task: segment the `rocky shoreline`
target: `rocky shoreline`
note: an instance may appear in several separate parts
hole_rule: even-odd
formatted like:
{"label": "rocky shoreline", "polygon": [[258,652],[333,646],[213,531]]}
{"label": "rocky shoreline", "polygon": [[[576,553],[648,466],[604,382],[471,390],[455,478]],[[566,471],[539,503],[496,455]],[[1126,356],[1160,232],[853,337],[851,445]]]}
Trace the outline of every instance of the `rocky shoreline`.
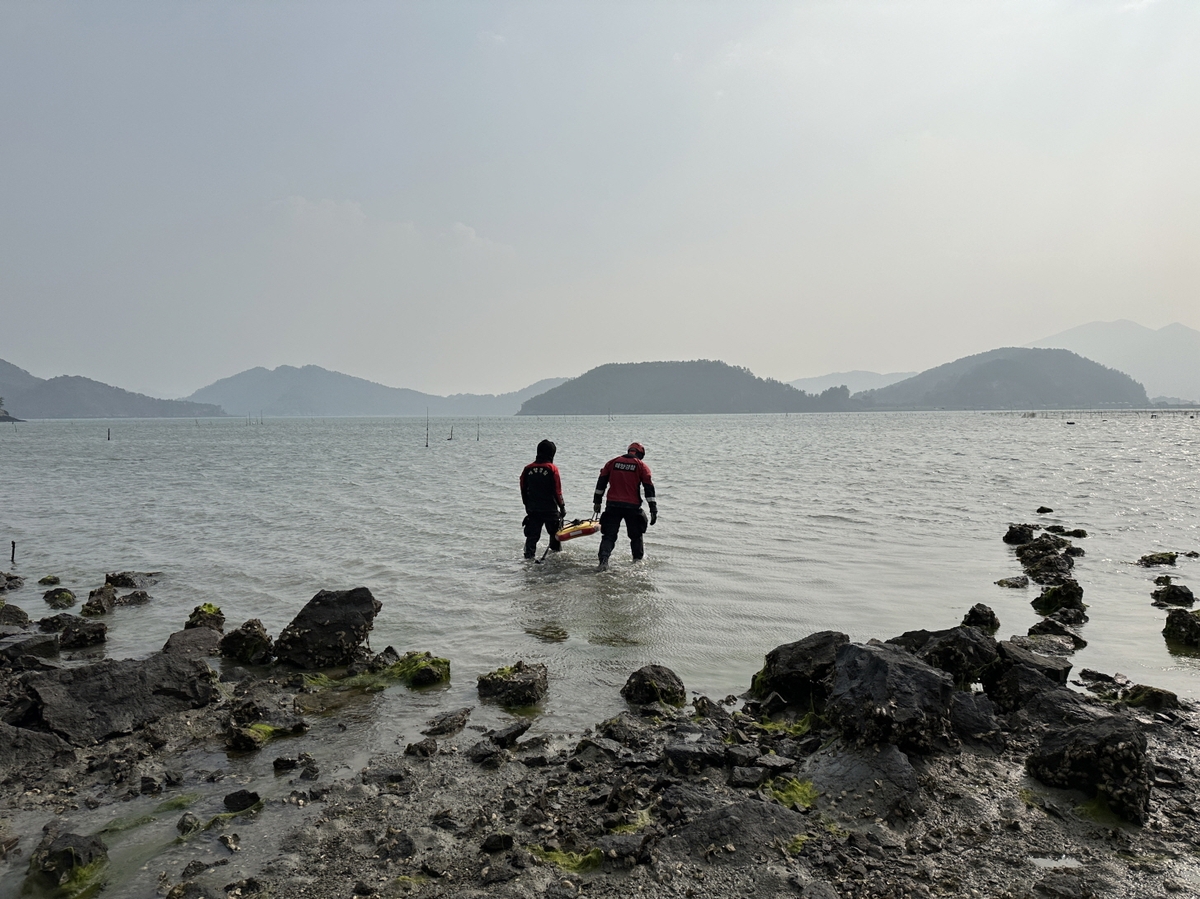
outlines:
{"label": "rocky shoreline", "polygon": [[[581,735],[527,735],[548,682],[544,666],[522,662],[479,676],[480,707],[439,710],[413,741],[344,768],[295,750],[288,738],[332,724],[332,711],[371,715],[372,694],[384,689],[433,690],[450,676],[450,662],[427,653],[364,649],[379,604],[367,589],[320,592],[274,640],[256,620],[228,630],[219,608],[200,605],[160,651],[143,660],[104,660],[64,668],[55,658],[64,640],[103,641],[103,616],[118,603],[149,601],[154,573],[116,573],[84,603],[85,618],[61,612],[33,626],[15,606],[0,607],[0,881],[36,896],[137,896],[202,897],[499,896],[861,897],[958,896],[1055,897],[1195,895],[1200,889],[1197,755],[1200,750],[1200,711],[1170,693],[1108,673],[1071,670],[1087,619],[1084,589],[1073,576],[1084,532],[1017,524],[1004,535],[1025,575],[1001,580],[1003,587],[1041,586],[1032,603],[1043,619],[1025,635],[995,640],[1000,623],[989,607],[975,604],[957,626],[859,643],[828,630],[773,648],[742,697],[690,696],[673,672],[654,665],[632,673],[622,693],[628,708]],[[1171,608],[1167,638],[1200,630],[1195,612]],[[1190,590],[1154,593],[1159,605],[1190,605]],[[1147,567],[1175,565],[1175,554],[1159,552],[1138,560]],[[207,660],[225,656],[219,679]]]}

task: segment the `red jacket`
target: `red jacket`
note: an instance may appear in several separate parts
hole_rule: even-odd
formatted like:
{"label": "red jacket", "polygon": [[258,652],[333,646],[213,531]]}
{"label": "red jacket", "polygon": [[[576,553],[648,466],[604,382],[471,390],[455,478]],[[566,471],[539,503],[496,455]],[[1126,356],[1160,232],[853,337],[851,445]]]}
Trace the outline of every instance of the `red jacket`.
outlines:
{"label": "red jacket", "polygon": [[602,469],[595,490],[595,503],[602,501],[607,486],[609,506],[615,504],[636,507],[641,507],[641,488],[644,487],[646,500],[652,510],[656,508],[655,489],[652,480],[651,470],[645,462],[630,454],[611,459]]}

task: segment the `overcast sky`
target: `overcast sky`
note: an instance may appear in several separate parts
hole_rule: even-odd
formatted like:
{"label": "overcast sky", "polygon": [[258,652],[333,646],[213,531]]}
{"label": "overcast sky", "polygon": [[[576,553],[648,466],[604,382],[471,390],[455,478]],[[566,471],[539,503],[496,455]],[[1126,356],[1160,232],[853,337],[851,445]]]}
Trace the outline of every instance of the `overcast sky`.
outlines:
{"label": "overcast sky", "polygon": [[613,361],[718,358],[782,380],[848,369],[917,370],[1000,345],[1020,345],[1094,319],[1200,325],[1200,5],[1192,0],[1046,2],[658,2],[98,3],[0,2],[0,357],[43,377],[76,373],[156,396],[180,396],[249,367],[312,364],[424,392],[502,392]]}

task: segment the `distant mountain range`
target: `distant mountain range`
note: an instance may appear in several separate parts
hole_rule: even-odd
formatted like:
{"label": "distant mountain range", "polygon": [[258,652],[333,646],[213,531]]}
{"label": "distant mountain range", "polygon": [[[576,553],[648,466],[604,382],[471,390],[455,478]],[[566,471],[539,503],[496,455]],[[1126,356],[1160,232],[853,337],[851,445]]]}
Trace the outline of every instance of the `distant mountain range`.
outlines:
{"label": "distant mountain range", "polygon": [[211,417],[225,415],[219,406],[176,400],[157,399],[128,391],[80,376],[61,376],[49,379],[39,378],[5,361],[0,360],[0,395],[5,409],[14,417],[22,419],[35,418],[52,419],[75,418],[146,418]]}
{"label": "distant mountain range", "polygon": [[427,394],[404,388],[396,388],[311,365],[300,367],[280,366],[272,370],[257,367],[218,381],[193,393],[188,400],[218,405],[231,414],[282,416],[423,416],[427,413],[436,416],[506,416],[515,414],[527,399],[561,384],[567,379],[558,378],[544,379],[519,391],[497,395],[456,394],[446,397]]}
{"label": "distant mountain range", "polygon": [[717,361],[701,360],[685,362],[651,362],[602,365],[526,401],[521,407],[520,415],[603,414],[675,414],[834,411],[844,408],[850,394],[844,387],[834,387],[818,396],[810,395],[782,382],[758,378],[748,370]]}
{"label": "distant mountain range", "polygon": [[1002,348],[956,360],[889,386],[855,395],[852,400],[861,409],[921,410],[926,409],[1031,409],[1144,408],[1149,404],[1145,389],[1128,375],[1063,349]]}
{"label": "distant mountain range", "polygon": [[[311,416],[486,416],[578,414],[731,413],[954,409],[1064,409],[1148,407],[1147,391],[1128,374],[1063,348],[1009,347],[971,356],[911,376],[854,371],[782,383],[718,361],[656,362],[602,365],[574,379],[550,378],[508,394],[438,396],[381,384],[314,366],[250,369],[200,389],[185,400],[155,399],[75,375],[43,379],[0,359],[0,396],[7,411],[17,418],[203,417],[226,415]],[[1200,398],[1200,333],[1178,324],[1154,331],[1129,322],[1087,324],[1038,343],[1073,342],[1096,358],[1123,354],[1129,367],[1142,366],[1156,396]]]}
{"label": "distant mountain range", "polygon": [[1032,343],[1032,347],[1058,347],[1070,350],[1089,359],[1124,372],[1143,383],[1149,395],[1154,398],[1176,398],[1191,402],[1200,402],[1200,332],[1176,322],[1155,330],[1127,320],[1109,322],[1091,322]]}
{"label": "distant mountain range", "polygon": [[791,386],[809,393],[819,393],[831,387],[846,386],[851,394],[887,386],[918,374],[916,371],[881,374],[875,372],[857,371],[841,372],[815,377],[802,378],[788,382]]}

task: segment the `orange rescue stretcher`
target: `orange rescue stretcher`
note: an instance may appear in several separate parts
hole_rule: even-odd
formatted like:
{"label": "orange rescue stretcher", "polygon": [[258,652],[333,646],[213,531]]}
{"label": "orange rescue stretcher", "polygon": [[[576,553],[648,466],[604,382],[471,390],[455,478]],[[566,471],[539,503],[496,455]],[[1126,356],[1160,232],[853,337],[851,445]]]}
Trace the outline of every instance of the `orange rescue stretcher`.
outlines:
{"label": "orange rescue stretcher", "polygon": [[581,520],[577,519],[558,530],[555,536],[561,543],[578,537],[587,536],[597,533],[600,529],[599,519],[594,519]]}

